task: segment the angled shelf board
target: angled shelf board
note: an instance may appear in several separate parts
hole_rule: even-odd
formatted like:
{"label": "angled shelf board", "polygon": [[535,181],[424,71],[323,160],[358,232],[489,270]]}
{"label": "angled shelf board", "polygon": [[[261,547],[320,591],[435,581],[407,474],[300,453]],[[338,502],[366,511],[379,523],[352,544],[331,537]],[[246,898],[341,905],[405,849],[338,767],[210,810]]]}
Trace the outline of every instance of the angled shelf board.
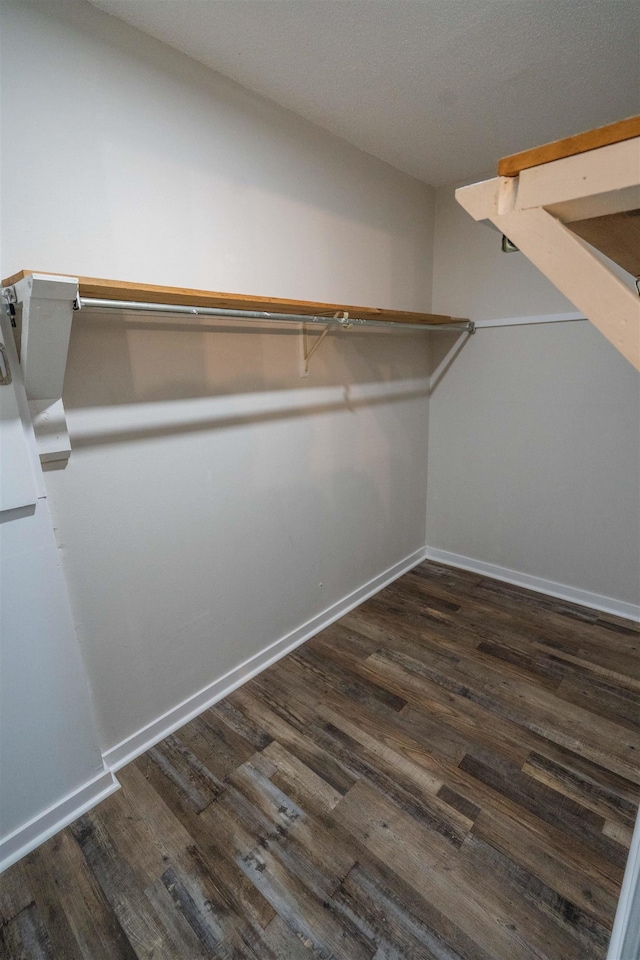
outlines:
{"label": "angled shelf board", "polygon": [[640,276],[640,117],[635,117],[500,160],[497,178],[457,189],[456,199],[475,220],[490,220],[556,285],[636,368],[640,370],[640,301],[632,283],[625,283],[595,251],[599,251],[634,277]]}
{"label": "angled shelf board", "polygon": [[[11,315],[40,457],[44,461],[68,459],[71,448],[62,398],[62,392],[73,312],[80,307],[107,309],[194,314],[244,320],[305,323],[307,319],[326,327],[334,323],[346,328],[362,325],[425,331],[445,330],[473,332],[473,324],[466,320],[448,316],[377,308],[253,296],[72,276],[24,270],[2,280],[2,293]],[[305,333],[304,344],[306,365],[322,338],[307,353]]]}

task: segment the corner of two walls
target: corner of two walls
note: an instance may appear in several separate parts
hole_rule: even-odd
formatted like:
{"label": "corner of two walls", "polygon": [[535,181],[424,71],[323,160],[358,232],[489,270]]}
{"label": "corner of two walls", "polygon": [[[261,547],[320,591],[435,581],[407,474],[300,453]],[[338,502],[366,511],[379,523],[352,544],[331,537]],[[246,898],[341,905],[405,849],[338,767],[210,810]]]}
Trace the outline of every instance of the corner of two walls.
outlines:
{"label": "corner of two walls", "polygon": [[[66,469],[46,472],[46,487],[76,626],[94,697],[103,752],[114,767],[330,620],[424,555],[429,351],[425,335],[371,331],[332,331],[314,356],[309,377],[301,378],[301,338],[299,330],[219,324],[154,323],[84,313],[74,321],[63,391],[73,452]],[[414,310],[429,310],[434,191],[91,6],[47,2],[3,6],[3,124],[12,131],[12,149],[3,156],[3,275],[24,267],[145,282]]]}
{"label": "corner of two walls", "polygon": [[[427,555],[622,616],[638,618],[640,608],[640,377],[587,320],[479,328],[430,392],[427,516]],[[520,253],[502,254],[498,231],[472,220],[454,198],[455,183],[437,189],[436,204],[433,287],[433,310],[485,321],[570,314],[576,310]],[[434,358],[447,350],[444,336],[433,343]]]}

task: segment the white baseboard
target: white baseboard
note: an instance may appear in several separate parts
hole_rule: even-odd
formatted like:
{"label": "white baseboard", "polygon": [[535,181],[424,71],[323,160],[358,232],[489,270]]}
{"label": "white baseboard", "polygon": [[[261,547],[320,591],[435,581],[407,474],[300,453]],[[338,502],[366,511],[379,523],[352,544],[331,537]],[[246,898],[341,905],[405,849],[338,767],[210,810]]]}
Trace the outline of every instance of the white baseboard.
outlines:
{"label": "white baseboard", "polygon": [[325,628],[425,559],[425,548],[421,548],[386,570],[284,637],[276,641],[172,709],[104,753],[103,760],[111,770],[116,771],[134,759],[240,686]]}
{"label": "white baseboard", "polygon": [[[466,570],[631,620],[640,621],[640,605],[635,605],[432,547],[426,547],[415,551],[298,628],[261,651],[109,750],[103,756],[106,770],[0,841],[0,873],[99,803],[120,787],[113,773],[221,699],[426,559]],[[634,895],[637,900],[636,879],[634,874]]]}
{"label": "white baseboard", "polygon": [[463,569],[547,595],[627,619],[640,622],[640,606],[559,583],[516,571],[486,562],[427,546],[424,553],[428,560]]}
{"label": "white baseboard", "polygon": [[0,841],[0,873],[19,860],[118,789],[120,785],[110,770],[104,770],[94,778],[34,818]]}

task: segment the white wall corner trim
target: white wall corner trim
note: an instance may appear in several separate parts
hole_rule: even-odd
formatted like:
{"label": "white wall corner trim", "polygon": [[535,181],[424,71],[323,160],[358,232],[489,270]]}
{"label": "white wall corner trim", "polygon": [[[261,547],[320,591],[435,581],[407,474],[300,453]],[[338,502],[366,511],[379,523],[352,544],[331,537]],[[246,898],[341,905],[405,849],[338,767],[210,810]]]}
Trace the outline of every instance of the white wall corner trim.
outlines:
{"label": "white wall corner trim", "polygon": [[420,563],[426,558],[424,548],[420,548],[367,582],[290,633],[271,644],[189,698],[104,753],[103,760],[111,770],[117,771],[173,732],[289,653]]}
{"label": "white wall corner trim", "polygon": [[514,317],[509,317],[479,320],[475,321],[475,328],[485,328],[507,326],[517,326],[534,324],[563,322],[586,321],[587,319],[581,312],[569,312],[567,313],[548,314]]}
{"label": "white wall corner trim", "polygon": [[640,813],[637,818],[628,858],[607,956],[607,960],[636,960],[640,954]]}
{"label": "white wall corner trim", "polygon": [[640,622],[640,604],[633,604],[517,571],[490,563],[427,546],[425,552],[426,559],[439,563],[463,569],[550,596],[634,621]]}
{"label": "white wall corner trim", "polygon": [[0,842],[0,874],[8,868],[120,788],[119,784],[111,770],[106,769],[95,777],[29,821]]}

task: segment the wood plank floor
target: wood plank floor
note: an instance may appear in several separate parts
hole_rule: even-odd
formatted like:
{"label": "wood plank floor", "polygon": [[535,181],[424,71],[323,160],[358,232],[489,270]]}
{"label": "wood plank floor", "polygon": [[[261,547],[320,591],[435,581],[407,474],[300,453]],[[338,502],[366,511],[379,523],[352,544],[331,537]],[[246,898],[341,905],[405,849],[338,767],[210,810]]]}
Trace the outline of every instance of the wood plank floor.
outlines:
{"label": "wood plank floor", "polygon": [[119,772],[122,789],[0,877],[0,956],[8,958],[199,960],[203,958],[278,960],[401,960],[601,960],[605,955],[640,793],[639,753],[640,632],[632,623],[459,571],[424,563]]}

